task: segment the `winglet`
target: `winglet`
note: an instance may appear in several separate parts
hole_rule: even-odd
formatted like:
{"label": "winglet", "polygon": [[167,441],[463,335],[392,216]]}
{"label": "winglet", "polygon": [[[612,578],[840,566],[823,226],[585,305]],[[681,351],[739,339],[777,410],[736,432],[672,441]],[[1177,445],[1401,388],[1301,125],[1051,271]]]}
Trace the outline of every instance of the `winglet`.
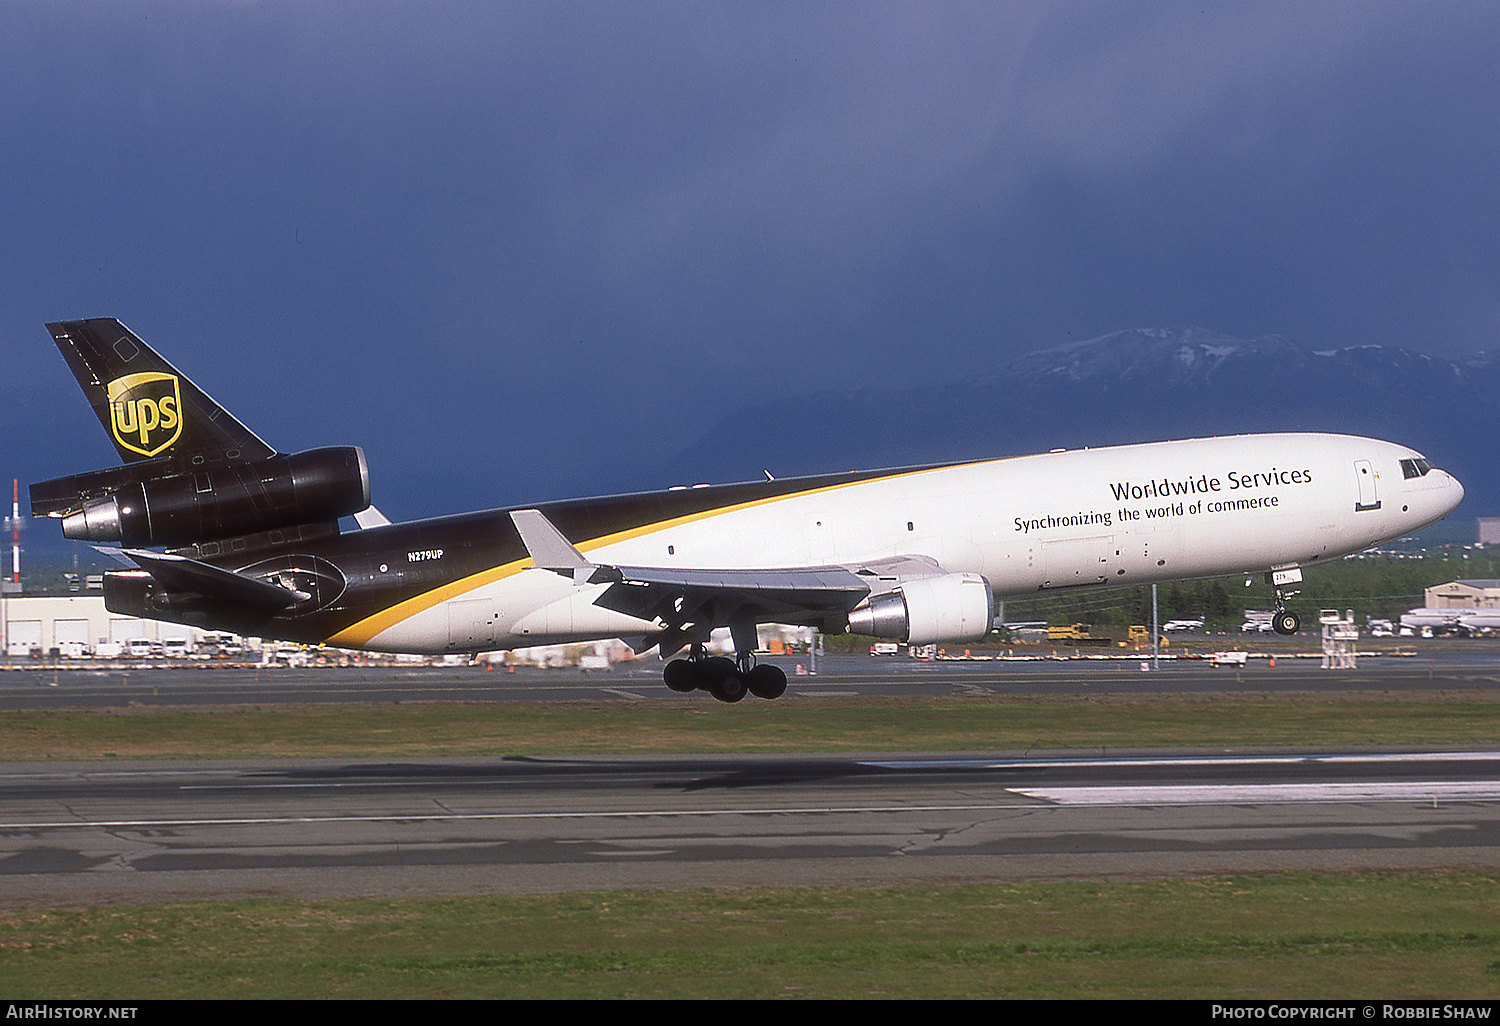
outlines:
{"label": "winglet", "polygon": [[390,525],[391,521],[374,506],[370,505],[364,510],[354,514],[354,518],[361,531]]}
{"label": "winglet", "polygon": [[538,509],[512,510],[510,515],[535,566],[566,576],[572,576],[578,584],[587,581],[596,568]]}

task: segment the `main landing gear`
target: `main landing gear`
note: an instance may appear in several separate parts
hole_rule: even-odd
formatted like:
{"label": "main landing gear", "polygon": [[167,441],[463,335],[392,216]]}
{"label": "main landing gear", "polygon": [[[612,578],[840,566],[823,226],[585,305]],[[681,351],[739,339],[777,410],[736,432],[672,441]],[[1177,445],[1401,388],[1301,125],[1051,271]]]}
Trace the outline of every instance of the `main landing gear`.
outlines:
{"label": "main landing gear", "polygon": [[1276,608],[1272,620],[1272,625],[1275,632],[1284,635],[1292,635],[1297,633],[1300,627],[1300,617],[1285,607],[1285,599],[1298,593],[1294,592],[1285,593],[1278,587],[1275,600]]}
{"label": "main landing gear", "polygon": [[780,668],[770,664],[756,664],[753,653],[743,653],[734,659],[723,657],[708,657],[700,645],[694,645],[688,658],[671,660],[664,669],[664,681],[671,690],[682,694],[704,689],[720,701],[734,703],[744,698],[747,693],[763,699],[775,699],[784,694],[787,684],[786,674]]}

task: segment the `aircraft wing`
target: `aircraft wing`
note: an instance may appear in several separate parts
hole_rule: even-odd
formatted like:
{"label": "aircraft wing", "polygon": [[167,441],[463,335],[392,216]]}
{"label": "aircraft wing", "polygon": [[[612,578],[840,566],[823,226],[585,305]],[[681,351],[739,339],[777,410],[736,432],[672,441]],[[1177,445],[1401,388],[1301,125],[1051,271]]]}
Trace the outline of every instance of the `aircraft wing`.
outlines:
{"label": "aircraft wing", "polygon": [[724,621],[739,618],[761,622],[797,622],[810,616],[849,612],[872,592],[869,582],[846,567],[822,567],[754,570],[684,570],[637,567],[603,567],[590,578],[591,583],[614,582],[594,604],[641,618],[669,623]]}
{"label": "aircraft wing", "polygon": [[944,571],[934,560],[918,556],[895,557],[866,564],[760,569],[687,569],[594,564],[575,547],[538,510],[521,510],[510,513],[535,564],[583,583],[610,585],[594,602],[598,606],[666,625],[662,645],[683,638],[705,637],[712,628],[742,622],[807,623],[842,617],[871,597],[915,579],[944,575]]}

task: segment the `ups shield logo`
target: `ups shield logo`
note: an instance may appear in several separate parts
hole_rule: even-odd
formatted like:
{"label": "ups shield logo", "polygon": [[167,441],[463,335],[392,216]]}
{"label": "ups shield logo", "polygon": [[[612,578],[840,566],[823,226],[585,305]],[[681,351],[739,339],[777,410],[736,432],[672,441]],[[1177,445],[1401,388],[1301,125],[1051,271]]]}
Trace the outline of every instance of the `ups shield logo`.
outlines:
{"label": "ups shield logo", "polygon": [[144,372],[116,378],[107,385],[111,432],[115,440],[126,449],[150,457],[165,451],[180,437],[182,425],[179,383],[175,375],[156,372]]}

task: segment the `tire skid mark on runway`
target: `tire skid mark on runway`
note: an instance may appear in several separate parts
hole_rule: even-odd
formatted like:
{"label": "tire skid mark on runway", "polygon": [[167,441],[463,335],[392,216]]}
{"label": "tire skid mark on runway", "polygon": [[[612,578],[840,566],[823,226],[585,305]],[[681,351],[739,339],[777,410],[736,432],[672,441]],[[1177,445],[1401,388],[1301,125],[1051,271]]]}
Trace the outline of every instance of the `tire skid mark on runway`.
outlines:
{"label": "tire skid mark on runway", "polygon": [[1305,765],[1337,764],[1341,765],[1452,762],[1493,762],[1500,766],[1500,751],[1462,751],[1331,754],[1301,753],[1229,756],[1112,756],[1020,759],[945,758],[880,760],[860,759],[859,765],[885,769],[1043,770],[1058,767],[1086,767],[1103,768]]}
{"label": "tire skid mark on runway", "polygon": [[1030,797],[1064,806],[1215,805],[1254,804],[1315,804],[1371,802],[1487,802],[1500,801],[1500,782],[1442,782],[1349,783],[1345,782],[1298,784],[1016,787],[1011,790]]}

